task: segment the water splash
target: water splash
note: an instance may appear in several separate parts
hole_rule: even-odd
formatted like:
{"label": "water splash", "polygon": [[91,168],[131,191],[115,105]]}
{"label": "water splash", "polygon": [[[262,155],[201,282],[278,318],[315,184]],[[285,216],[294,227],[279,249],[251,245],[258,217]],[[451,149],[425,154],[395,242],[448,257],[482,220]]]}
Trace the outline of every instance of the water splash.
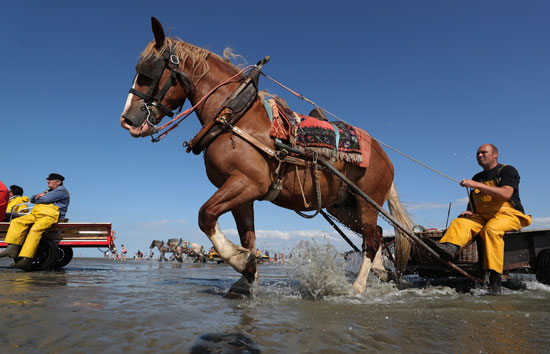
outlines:
{"label": "water splash", "polygon": [[546,293],[550,292],[550,285],[546,285],[535,280],[536,279],[531,279],[531,281],[526,281],[525,283],[527,291],[528,290],[542,294],[546,294]]}
{"label": "water splash", "polygon": [[336,248],[329,243],[319,244],[315,238],[313,241],[300,241],[292,252],[293,256],[291,263],[294,267],[292,277],[299,282],[302,296],[314,299],[321,299],[327,296],[338,296],[351,294],[351,287],[345,273],[345,262],[344,258]]}

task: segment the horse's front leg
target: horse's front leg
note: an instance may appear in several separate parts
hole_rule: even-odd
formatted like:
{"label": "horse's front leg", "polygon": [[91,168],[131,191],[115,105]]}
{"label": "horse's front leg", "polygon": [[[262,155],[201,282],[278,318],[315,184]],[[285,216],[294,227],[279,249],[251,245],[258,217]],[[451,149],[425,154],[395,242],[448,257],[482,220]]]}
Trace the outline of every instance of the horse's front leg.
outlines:
{"label": "horse's front leg", "polygon": [[[204,233],[208,236],[220,257],[230,265],[243,276],[248,283],[252,283],[255,279],[256,271],[256,261],[254,253],[252,250],[233,244],[222,232],[217,222],[219,216],[230,210],[237,210],[238,215],[242,214],[240,207],[245,208],[244,205],[251,205],[257,197],[258,192],[254,187],[254,183],[250,181],[243,175],[238,178],[234,176],[226,181],[220,189],[200,208],[199,215],[199,226]],[[238,231],[247,230],[243,233],[249,234],[248,226],[237,226],[243,228]],[[253,220],[251,224],[253,228]]]}

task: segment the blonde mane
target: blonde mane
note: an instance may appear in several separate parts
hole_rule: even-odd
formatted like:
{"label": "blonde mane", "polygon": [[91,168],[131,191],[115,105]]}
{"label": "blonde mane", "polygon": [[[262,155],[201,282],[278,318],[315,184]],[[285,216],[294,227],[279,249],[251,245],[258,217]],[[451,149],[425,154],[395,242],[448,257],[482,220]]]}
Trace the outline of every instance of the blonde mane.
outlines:
{"label": "blonde mane", "polygon": [[205,49],[185,42],[177,37],[166,37],[163,45],[159,50],[155,46],[156,42],[154,41],[150,42],[140,56],[141,58],[150,57],[159,58],[167,48],[175,48],[176,54],[179,58],[183,67],[190,65],[192,75],[190,76],[193,78],[197,78],[197,82],[201,80],[209,71],[209,65],[207,61],[208,56],[213,56],[231,65],[227,57],[225,59],[216,54]]}

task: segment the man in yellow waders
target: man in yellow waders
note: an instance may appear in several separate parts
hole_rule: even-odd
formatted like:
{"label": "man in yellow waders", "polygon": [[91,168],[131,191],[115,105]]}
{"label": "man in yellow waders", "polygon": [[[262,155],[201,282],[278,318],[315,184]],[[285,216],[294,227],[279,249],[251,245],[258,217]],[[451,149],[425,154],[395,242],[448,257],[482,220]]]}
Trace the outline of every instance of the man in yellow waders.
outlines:
{"label": "man in yellow waders", "polygon": [[25,270],[31,270],[32,261],[43,233],[45,231],[60,220],[65,217],[70,200],[70,196],[68,191],[63,185],[64,176],[56,173],[52,173],[47,177],[48,191],[31,196],[31,202],[36,204],[30,214],[12,220],[9,227],[5,240],[8,245],[5,251],[0,253],[0,257],[20,257],[20,260],[14,264],[14,267]]}
{"label": "man in yellow waders", "polygon": [[494,293],[501,293],[501,275],[503,271],[504,249],[503,236],[505,232],[518,230],[531,224],[531,216],[524,214],[524,210],[519,197],[519,188],[520,176],[513,166],[498,164],[498,148],[491,144],[484,144],[476,151],[477,162],[484,170],[477,174],[471,179],[463,179],[460,185],[472,189],[468,210],[461,213],[457,219],[453,220],[447,231],[439,243],[433,243],[434,248],[444,259],[453,260],[460,248],[464,246],[473,238],[479,234],[485,245],[484,269],[489,271],[489,292]]}

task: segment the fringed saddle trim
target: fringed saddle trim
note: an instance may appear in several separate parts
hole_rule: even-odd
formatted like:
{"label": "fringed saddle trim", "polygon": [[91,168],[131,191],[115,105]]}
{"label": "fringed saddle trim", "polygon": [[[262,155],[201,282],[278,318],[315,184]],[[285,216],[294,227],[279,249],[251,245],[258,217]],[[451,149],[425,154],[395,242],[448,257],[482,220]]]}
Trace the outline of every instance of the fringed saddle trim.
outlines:
{"label": "fringed saddle trim", "polygon": [[[364,167],[368,167],[370,156],[370,136],[364,131],[341,122],[333,122],[329,124],[325,121],[317,118],[301,115],[291,111],[283,100],[276,96],[272,96],[274,97],[264,101],[264,105],[272,123],[270,133],[271,137],[289,142],[290,145],[303,151],[308,150],[317,152],[319,155],[334,161],[339,160],[343,161]],[[334,142],[324,141],[321,136],[317,137],[311,135],[315,128],[312,129],[307,136],[299,136],[303,131],[299,132],[301,122],[306,119],[312,122],[310,119],[319,120],[320,131],[331,131],[334,136]],[[342,131],[346,133],[346,128],[348,135],[358,139],[355,143],[355,151],[348,143],[344,146],[337,145],[342,139]],[[313,140],[316,146],[309,145],[306,141],[301,141],[300,138]],[[340,129],[337,133],[336,129]]]}

